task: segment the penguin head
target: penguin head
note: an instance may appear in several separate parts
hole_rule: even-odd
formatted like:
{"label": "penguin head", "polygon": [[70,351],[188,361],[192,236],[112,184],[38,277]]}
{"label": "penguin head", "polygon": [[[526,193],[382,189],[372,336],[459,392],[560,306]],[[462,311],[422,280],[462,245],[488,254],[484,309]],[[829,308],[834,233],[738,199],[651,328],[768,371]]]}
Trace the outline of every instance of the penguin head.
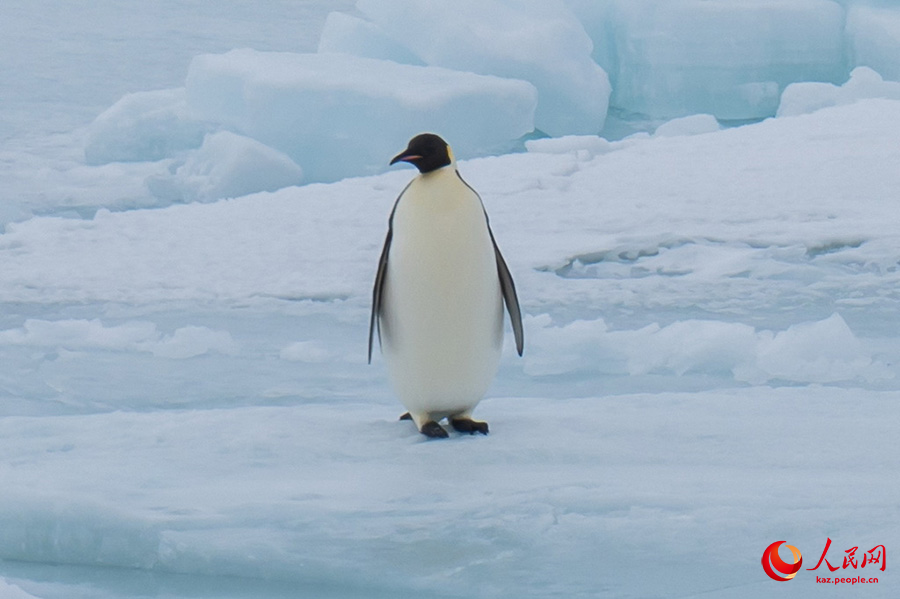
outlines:
{"label": "penguin head", "polygon": [[390,165],[403,161],[412,164],[423,174],[431,172],[445,166],[452,164],[453,156],[448,144],[440,136],[430,133],[424,133],[415,136],[410,140],[406,149],[391,160]]}

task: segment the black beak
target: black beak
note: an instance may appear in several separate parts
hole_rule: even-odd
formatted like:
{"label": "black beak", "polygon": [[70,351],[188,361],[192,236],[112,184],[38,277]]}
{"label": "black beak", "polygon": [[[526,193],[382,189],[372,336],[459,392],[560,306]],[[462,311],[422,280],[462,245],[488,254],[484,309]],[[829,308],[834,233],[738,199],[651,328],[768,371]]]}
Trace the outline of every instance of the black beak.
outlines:
{"label": "black beak", "polygon": [[389,164],[392,165],[396,163],[401,161],[413,163],[418,160],[422,158],[420,155],[412,153],[407,149],[402,152],[396,156],[391,160]]}

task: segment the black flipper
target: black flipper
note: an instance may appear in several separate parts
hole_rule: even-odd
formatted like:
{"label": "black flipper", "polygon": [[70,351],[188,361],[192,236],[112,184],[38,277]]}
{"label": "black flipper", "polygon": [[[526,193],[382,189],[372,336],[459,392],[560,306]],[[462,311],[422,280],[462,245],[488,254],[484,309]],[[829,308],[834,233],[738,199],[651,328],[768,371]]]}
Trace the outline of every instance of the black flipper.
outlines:
{"label": "black flipper", "polygon": [[[495,254],[501,291],[505,305],[509,315],[515,338],[517,353],[522,357],[524,346],[524,331],[522,321],[521,312],[513,279],[494,237],[490,225],[489,218],[485,209],[485,217]],[[462,177],[457,170],[459,178],[479,199],[483,206],[483,201],[480,196]]]}
{"label": "black flipper", "polygon": [[524,340],[524,333],[520,308],[518,301],[514,283],[510,272],[489,228],[489,230],[495,253],[497,264],[501,291],[510,319],[514,334],[516,345],[516,349],[519,356],[523,356]]}
{"label": "black flipper", "polygon": [[392,230],[389,228],[379,261],[373,291],[372,305],[368,341],[368,363],[371,364],[375,331],[378,331],[380,341],[380,330],[379,317],[382,311],[383,292],[384,284],[387,268],[387,263],[392,237]]}
{"label": "black flipper", "polygon": [[379,340],[380,342],[380,327],[379,318],[383,311],[383,291],[386,278],[389,253],[392,239],[393,229],[393,218],[398,202],[412,182],[410,182],[403,190],[395,201],[389,217],[388,225],[388,230],[377,268],[376,277],[373,288],[372,311],[371,309],[368,343],[368,363],[371,363],[375,332],[378,331]]}

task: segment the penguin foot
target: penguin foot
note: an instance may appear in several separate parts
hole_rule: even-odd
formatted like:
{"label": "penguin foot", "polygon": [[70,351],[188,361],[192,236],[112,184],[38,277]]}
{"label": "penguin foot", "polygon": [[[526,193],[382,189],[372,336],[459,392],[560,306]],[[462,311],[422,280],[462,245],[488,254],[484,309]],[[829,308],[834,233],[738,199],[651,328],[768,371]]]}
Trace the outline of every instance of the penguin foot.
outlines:
{"label": "penguin foot", "polygon": [[450,419],[451,426],[457,431],[461,433],[468,433],[474,436],[475,432],[487,435],[489,431],[488,422],[476,421],[469,418],[460,418],[458,419]]}
{"label": "penguin foot", "polygon": [[399,421],[410,420],[412,420],[412,417],[410,413],[406,412],[400,416]]}
{"label": "penguin foot", "polygon": [[449,433],[435,421],[429,421],[424,423],[420,429],[420,432],[424,435],[430,438],[449,438]]}

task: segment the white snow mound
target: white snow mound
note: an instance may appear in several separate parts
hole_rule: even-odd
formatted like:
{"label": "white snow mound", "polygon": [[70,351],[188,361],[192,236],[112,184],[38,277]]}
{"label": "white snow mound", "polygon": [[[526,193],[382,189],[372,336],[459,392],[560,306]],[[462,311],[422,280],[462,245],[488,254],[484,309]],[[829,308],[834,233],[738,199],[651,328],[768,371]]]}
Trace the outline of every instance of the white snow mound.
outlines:
{"label": "white snow mound", "polygon": [[128,322],[118,325],[106,325],[98,319],[89,320],[77,319],[51,321],[35,319],[29,319],[19,328],[0,331],[0,347],[10,345],[37,347],[53,350],[81,351],[92,350],[147,352],[159,357],[175,359],[185,359],[213,352],[229,355],[237,354],[237,346],[228,332],[214,330],[200,326],[187,326],[175,330],[172,335],[161,335],[154,323],[139,321]]}
{"label": "white snow mound", "polygon": [[654,135],[661,137],[670,137],[692,135],[698,135],[718,131],[720,128],[718,121],[714,116],[706,114],[699,114],[690,116],[673,119],[661,125],[655,130]]}
{"label": "white snow mound", "polygon": [[199,147],[206,131],[204,126],[188,117],[184,89],[177,88],[127,94],[96,118],[89,128],[85,148],[85,159],[88,164],[95,165],[117,162],[155,161],[172,156],[182,150]]}
{"label": "white snow mound", "polygon": [[900,82],[886,82],[877,72],[867,67],[858,67],[852,71],[849,81],[840,86],[818,82],[802,82],[789,85],[783,92],[777,113],[778,117],[799,115],[813,112],[822,108],[849,104],[863,99],[882,98],[900,100]]}
{"label": "white snow mound", "polygon": [[290,157],[253,139],[225,131],[221,131],[206,136],[202,146],[188,155],[185,159],[170,166],[168,173],[152,177],[148,181],[149,188],[158,198],[170,201],[212,201],[223,198],[233,198],[263,191],[271,191],[302,183],[303,171]]}
{"label": "white snow mound", "polygon": [[637,376],[649,374],[730,374],[736,381],[762,385],[773,380],[799,383],[830,383],[855,380],[873,380],[885,376],[884,367],[873,359],[838,313],[821,321],[799,323],[781,331],[756,330],[748,324],[705,320],[683,320],[664,326],[653,324],[637,330],[611,331],[603,320],[577,320],[563,326],[555,326],[547,314],[529,318],[530,352],[526,355],[525,372],[533,377],[583,372]]}

